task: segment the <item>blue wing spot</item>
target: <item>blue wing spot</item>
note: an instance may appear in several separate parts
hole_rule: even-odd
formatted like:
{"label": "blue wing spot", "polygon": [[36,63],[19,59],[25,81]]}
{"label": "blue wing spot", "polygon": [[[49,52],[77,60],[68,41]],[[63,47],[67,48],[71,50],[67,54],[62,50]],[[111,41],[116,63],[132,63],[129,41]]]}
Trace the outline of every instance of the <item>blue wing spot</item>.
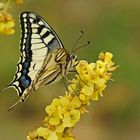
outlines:
{"label": "blue wing spot", "polygon": [[21,76],[19,80],[20,84],[22,88],[23,89],[27,88],[30,84],[31,80],[30,81],[30,77],[26,76]]}
{"label": "blue wing spot", "polygon": [[23,83],[22,81],[22,85],[25,89],[26,88],[30,85],[30,82],[27,78]]}
{"label": "blue wing spot", "polygon": [[23,75],[25,75],[29,72],[28,71],[27,69],[23,69],[22,71]]}
{"label": "blue wing spot", "polygon": [[26,77],[25,76],[21,76],[19,80],[21,82],[25,81],[26,79]]}
{"label": "blue wing spot", "polygon": [[24,68],[29,68],[30,64],[29,62],[24,62],[23,65]]}

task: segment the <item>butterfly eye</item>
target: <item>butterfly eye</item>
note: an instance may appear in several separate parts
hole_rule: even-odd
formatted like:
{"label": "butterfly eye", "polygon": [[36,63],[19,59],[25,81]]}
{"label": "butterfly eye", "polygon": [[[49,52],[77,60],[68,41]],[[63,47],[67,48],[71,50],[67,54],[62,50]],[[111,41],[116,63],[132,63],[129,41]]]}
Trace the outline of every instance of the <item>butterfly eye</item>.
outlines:
{"label": "butterfly eye", "polygon": [[75,59],[76,57],[73,53],[71,56],[71,59]]}

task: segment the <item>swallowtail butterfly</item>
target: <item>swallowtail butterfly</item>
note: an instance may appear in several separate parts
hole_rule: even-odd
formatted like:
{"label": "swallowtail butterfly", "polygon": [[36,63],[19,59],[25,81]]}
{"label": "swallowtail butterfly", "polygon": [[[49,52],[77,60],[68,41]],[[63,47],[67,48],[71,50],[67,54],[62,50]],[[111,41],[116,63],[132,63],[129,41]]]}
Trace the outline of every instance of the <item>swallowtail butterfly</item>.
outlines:
{"label": "swallowtail butterfly", "polygon": [[9,108],[10,111],[15,105],[16,105],[21,102],[25,102],[24,101],[30,94],[32,92],[39,88],[42,85],[47,85],[56,81],[66,76],[70,71],[74,69],[74,68],[77,63],[77,58],[74,52],[73,53],[69,53],[64,47],[56,33],[46,21],[41,17],[39,15],[32,12],[24,12],[20,14],[21,32],[22,30],[21,36],[20,49],[21,55],[19,63],[17,65],[17,71],[13,80],[9,87],[14,87],[20,97],[19,101]]}

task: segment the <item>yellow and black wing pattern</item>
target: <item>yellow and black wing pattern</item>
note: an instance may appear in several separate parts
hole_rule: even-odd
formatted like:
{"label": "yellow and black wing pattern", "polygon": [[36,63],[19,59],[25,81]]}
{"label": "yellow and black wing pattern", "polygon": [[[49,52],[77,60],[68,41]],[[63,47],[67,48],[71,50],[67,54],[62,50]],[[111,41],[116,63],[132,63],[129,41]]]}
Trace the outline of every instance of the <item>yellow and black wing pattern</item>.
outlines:
{"label": "yellow and black wing pattern", "polygon": [[[33,82],[37,80],[38,75],[42,72],[42,68],[46,62],[46,58],[48,62],[50,60],[47,58],[51,52],[56,49],[63,49],[64,48],[59,38],[55,32],[44,19],[43,19],[38,15],[36,13],[30,12],[24,12],[20,14],[21,31],[22,31],[21,35],[21,39],[20,46],[21,56],[18,64],[17,65],[17,71],[15,75],[14,79],[10,85],[8,85],[14,87],[17,91],[18,95],[21,96],[24,94],[25,90],[31,86]],[[59,73],[56,73],[56,77],[58,74]],[[53,60],[51,59],[50,59],[51,61]]]}

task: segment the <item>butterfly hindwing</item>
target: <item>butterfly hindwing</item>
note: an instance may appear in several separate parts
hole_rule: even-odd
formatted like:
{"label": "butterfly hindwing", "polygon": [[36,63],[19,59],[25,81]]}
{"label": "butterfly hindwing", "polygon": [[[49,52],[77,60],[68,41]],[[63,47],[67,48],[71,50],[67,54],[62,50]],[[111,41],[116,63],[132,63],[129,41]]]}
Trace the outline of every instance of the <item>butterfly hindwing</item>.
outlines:
{"label": "butterfly hindwing", "polygon": [[21,37],[21,44],[20,42],[21,50],[20,48],[21,53],[21,57],[19,62],[17,65],[18,68],[13,81],[10,85],[10,86],[14,86],[17,91],[19,96],[23,96],[22,95],[27,88],[31,85],[38,75],[38,74],[42,68],[43,65],[45,60],[50,52],[54,49],[57,48],[63,48],[63,46],[60,40],[57,35],[51,27],[38,15],[34,13],[30,12],[22,12],[20,16],[21,28],[22,32]]}

